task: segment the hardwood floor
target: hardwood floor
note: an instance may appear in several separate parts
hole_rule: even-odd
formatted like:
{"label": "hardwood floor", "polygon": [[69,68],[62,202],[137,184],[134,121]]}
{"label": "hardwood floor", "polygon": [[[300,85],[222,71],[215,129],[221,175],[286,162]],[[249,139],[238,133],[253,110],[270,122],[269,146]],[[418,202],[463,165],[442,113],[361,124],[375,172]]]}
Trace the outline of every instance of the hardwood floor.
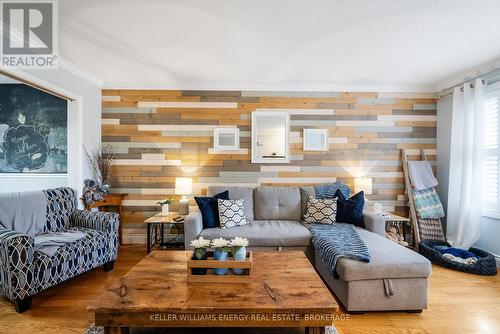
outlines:
{"label": "hardwood floor", "polygon": [[[429,309],[420,314],[409,314],[402,312],[384,312],[350,316],[341,312],[335,325],[340,333],[389,333],[393,334],[404,333],[437,333],[441,334],[480,333],[500,333],[500,275],[489,277],[470,275],[434,266],[430,281],[429,294]],[[75,278],[34,297],[31,310],[22,314],[17,314],[10,303],[0,298],[0,333],[12,333],[17,334],[32,333],[49,334],[82,333],[92,322],[92,316],[86,310],[86,306],[93,297],[97,295],[108,282],[124,274],[145,255],[145,249],[140,247],[128,246],[122,248],[114,270],[107,273],[99,268]]]}

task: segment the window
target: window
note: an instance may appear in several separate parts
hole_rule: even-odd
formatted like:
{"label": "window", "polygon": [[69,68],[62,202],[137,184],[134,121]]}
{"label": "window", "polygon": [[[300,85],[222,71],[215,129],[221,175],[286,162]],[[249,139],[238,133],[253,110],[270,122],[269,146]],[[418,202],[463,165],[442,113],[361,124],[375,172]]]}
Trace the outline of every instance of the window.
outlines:
{"label": "window", "polygon": [[484,133],[483,131],[484,139],[483,182],[482,200],[483,206],[483,215],[496,218],[500,218],[500,203],[499,196],[500,192],[499,175],[499,166],[500,146],[499,125],[500,90],[495,90],[487,94],[485,102]]}

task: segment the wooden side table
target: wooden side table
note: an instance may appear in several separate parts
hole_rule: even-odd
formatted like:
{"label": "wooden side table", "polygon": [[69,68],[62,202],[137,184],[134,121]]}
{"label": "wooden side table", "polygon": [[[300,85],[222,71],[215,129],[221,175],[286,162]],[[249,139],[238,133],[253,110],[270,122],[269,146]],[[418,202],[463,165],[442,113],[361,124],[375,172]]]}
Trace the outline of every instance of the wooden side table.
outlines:
{"label": "wooden side table", "polygon": [[129,194],[125,193],[111,193],[113,194],[106,195],[102,201],[97,201],[92,204],[88,205],[86,203],[85,208],[86,210],[90,210],[93,208],[98,208],[99,211],[102,211],[101,208],[106,207],[116,207],[120,216],[119,233],[119,242],[121,245],[123,241],[122,230],[123,221],[122,218],[122,201],[125,196]]}
{"label": "wooden side table", "polygon": [[184,221],[177,222],[172,219],[176,217],[181,215],[177,212],[172,212],[167,215],[163,215],[159,213],[147,219],[144,223],[147,224],[147,254],[149,254],[154,246],[158,245],[163,248],[184,249],[184,242],[178,240],[179,236],[183,236],[183,234],[177,234],[169,240],[165,241],[165,233],[164,229],[165,225],[171,225],[176,227],[178,231],[181,225],[183,228]]}
{"label": "wooden side table", "polygon": [[407,238],[407,230],[408,226],[406,226],[410,223],[410,219],[405,217],[400,216],[395,214],[390,213],[384,215],[384,219],[386,224],[386,228],[387,230],[387,225],[391,225],[395,227],[398,231],[400,226],[402,230],[402,232],[401,230],[404,239],[409,245],[410,248],[412,243]]}

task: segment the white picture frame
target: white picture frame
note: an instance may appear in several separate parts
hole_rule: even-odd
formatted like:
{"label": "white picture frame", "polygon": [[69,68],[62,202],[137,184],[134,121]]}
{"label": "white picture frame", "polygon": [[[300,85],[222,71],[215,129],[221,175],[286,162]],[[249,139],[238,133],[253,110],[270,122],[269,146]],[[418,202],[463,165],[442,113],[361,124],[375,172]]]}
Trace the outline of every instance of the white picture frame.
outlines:
{"label": "white picture frame", "polygon": [[213,132],[214,140],[214,151],[236,151],[240,149],[240,135],[239,128],[214,128]]}
{"label": "white picture frame", "polygon": [[328,138],[328,129],[303,129],[303,151],[328,151],[329,147]]}

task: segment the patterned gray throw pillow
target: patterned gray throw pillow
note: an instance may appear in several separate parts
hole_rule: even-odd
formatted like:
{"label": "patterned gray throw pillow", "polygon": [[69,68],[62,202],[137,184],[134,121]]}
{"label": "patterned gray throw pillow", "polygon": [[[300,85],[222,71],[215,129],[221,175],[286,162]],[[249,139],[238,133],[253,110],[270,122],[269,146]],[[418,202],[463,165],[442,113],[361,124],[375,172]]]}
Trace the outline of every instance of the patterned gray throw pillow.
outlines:
{"label": "patterned gray throw pillow", "polygon": [[307,202],[306,211],[304,215],[304,223],[310,223],[333,224],[336,222],[337,200],[336,198],[330,199],[332,198],[318,199],[312,196],[308,196]]}
{"label": "patterned gray throw pillow", "polygon": [[226,228],[230,228],[247,224],[248,222],[244,214],[244,200],[241,199],[237,200],[224,200],[218,199],[218,205],[219,213],[220,227],[224,229]]}

